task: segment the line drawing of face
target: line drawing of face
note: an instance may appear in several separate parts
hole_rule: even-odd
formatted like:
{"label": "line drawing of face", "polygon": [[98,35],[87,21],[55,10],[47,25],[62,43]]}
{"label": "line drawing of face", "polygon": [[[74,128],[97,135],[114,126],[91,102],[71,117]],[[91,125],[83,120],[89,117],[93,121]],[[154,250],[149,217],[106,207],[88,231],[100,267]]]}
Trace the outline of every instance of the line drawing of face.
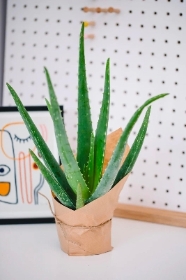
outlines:
{"label": "line drawing of face", "polygon": [[[12,122],[5,125],[2,130],[3,131],[8,129],[9,133],[11,136],[14,148],[14,155],[10,154],[10,151],[3,136],[1,138],[1,149],[4,155],[9,161],[15,163],[15,173],[17,176],[18,195],[18,199],[19,203],[24,204],[39,204],[38,193],[44,184],[44,178],[40,173],[37,166],[33,161],[29,153],[29,148],[36,152],[36,149],[34,145],[31,141],[31,138],[23,122]],[[40,125],[40,129],[43,137],[47,140],[47,129],[45,125]]]}
{"label": "line drawing of face", "polygon": [[[10,161],[4,154],[1,149],[1,140],[0,142],[0,202],[6,203],[9,204],[17,204],[18,202],[17,178],[15,161]],[[5,130],[0,130],[0,137],[2,140],[2,136],[3,137],[9,150],[9,154],[14,158],[15,156],[15,152],[13,140],[11,135],[9,131]]]}

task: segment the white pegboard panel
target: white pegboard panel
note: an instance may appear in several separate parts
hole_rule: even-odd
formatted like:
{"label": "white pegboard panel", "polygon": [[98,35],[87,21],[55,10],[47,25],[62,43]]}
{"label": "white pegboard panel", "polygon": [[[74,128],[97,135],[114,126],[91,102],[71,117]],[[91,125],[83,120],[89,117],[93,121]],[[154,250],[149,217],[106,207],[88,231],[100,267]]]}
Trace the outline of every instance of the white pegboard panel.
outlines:
{"label": "white pegboard panel", "polygon": [[[111,103],[109,131],[125,126],[131,115],[137,107],[149,97],[160,93],[169,92],[169,96],[153,105],[148,134],[142,150],[133,172],[120,197],[120,202],[180,211],[186,211],[186,83],[185,75],[186,71],[186,16],[186,2],[177,0],[163,1],[148,1],[96,0],[67,1],[53,0],[48,1],[26,0],[9,0],[7,12],[6,46],[5,67],[5,77],[4,82],[9,82],[19,93],[25,105],[40,105],[45,104],[44,98],[48,94],[43,69],[43,65],[48,67],[54,82],[59,101],[65,108],[65,120],[70,141],[74,150],[76,149],[77,101],[77,79],[78,39],[81,21],[95,21],[95,27],[86,27],[86,34],[94,34],[95,39],[86,39],[86,53],[88,84],[90,89],[93,122],[95,128],[102,97],[104,69],[106,60],[109,56],[111,60]],[[80,9],[85,6],[107,8],[111,6],[121,10],[120,14],[110,13],[85,13]],[[4,85],[4,105],[14,105],[13,100]],[[131,145],[140,122],[138,123],[129,142]]]}

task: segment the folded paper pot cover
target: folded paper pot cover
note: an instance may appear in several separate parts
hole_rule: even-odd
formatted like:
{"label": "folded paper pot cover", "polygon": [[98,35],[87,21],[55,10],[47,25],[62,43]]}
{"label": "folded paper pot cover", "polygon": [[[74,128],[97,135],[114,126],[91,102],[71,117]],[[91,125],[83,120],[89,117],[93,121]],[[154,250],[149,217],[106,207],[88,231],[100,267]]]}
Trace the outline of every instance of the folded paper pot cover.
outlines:
{"label": "folded paper pot cover", "polygon": [[[86,205],[85,206],[74,211],[66,207],[61,204],[53,197],[53,201],[55,213],[55,218],[61,249],[69,255],[78,256],[82,256],[99,254],[107,252],[112,250],[111,241],[111,227],[112,219],[114,211],[117,206],[118,200],[119,195],[126,181],[128,176],[126,176],[112,189],[108,193]],[[105,160],[103,170],[107,165],[119,138],[122,132],[123,131],[120,129],[108,135],[105,156]],[[129,148],[127,147],[123,157],[127,155]]]}

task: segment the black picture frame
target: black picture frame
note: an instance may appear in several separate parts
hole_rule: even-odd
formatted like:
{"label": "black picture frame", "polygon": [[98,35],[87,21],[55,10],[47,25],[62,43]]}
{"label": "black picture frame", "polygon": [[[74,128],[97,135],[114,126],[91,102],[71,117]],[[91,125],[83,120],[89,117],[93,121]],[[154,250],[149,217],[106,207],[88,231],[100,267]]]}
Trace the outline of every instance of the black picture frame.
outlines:
{"label": "black picture frame", "polygon": [[[52,217],[42,217],[38,216],[38,217],[33,216],[35,217],[12,217],[4,218],[0,217],[0,225],[20,224],[35,224],[50,223],[54,223],[55,221],[56,220]],[[42,112],[48,112],[48,114],[49,114],[47,106],[25,106],[26,110],[30,113],[33,112]],[[16,113],[16,112],[20,115],[18,110],[17,107],[7,107],[3,106],[5,107],[0,107],[0,121],[1,119],[1,113],[7,113],[11,112]],[[64,108],[62,104],[60,107],[62,118],[64,115]],[[0,167],[1,165],[1,156],[0,158]],[[58,155],[59,163],[60,166],[60,160]],[[1,127],[0,128],[0,135],[1,133]],[[1,201],[0,199],[0,203],[4,203]],[[1,151],[1,147],[0,145],[0,149]],[[14,205],[15,207],[18,205]],[[0,196],[1,198],[1,194]]]}

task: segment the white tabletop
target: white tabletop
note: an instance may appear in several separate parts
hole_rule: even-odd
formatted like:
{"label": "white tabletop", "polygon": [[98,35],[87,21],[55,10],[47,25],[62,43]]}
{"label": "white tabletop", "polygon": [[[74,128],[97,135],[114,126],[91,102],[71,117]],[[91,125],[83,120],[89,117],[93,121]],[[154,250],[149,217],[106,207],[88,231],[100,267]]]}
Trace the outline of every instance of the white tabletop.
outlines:
{"label": "white tabletop", "polygon": [[112,239],[112,244],[115,248],[110,252],[102,255],[83,257],[70,257],[61,251],[58,240],[55,224],[17,225],[7,225],[0,226],[0,280],[25,280],[29,279],[40,280],[58,280],[62,279],[89,280],[169,280],[186,280],[186,229],[182,228],[154,224],[129,220],[114,218],[113,222]]}

